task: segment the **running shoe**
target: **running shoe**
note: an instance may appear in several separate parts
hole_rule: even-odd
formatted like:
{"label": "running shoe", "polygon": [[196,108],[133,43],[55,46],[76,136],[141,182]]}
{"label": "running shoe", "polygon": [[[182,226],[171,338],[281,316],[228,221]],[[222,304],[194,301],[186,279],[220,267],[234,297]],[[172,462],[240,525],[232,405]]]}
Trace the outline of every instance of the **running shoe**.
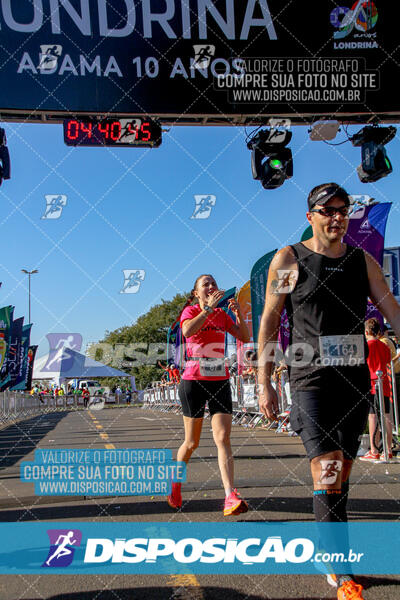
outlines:
{"label": "running shoe", "polygon": [[182,483],[172,482],[172,487],[171,494],[167,496],[167,501],[170,507],[174,509],[180,509],[182,505],[181,484]]}
{"label": "running shoe", "polygon": [[[389,452],[388,455],[388,459],[393,459],[393,455],[392,452]],[[384,454],[382,452],[380,455],[380,460],[385,460]]]}
{"label": "running shoe", "polygon": [[362,461],[372,461],[379,460],[380,456],[379,453],[373,453],[370,449],[366,454],[358,458]]}
{"label": "running shoe", "polygon": [[362,595],[363,587],[359,584],[355,583],[351,578],[349,578],[342,582],[342,578],[340,578],[340,585],[337,590],[337,600],[364,600]]}
{"label": "running shoe", "polygon": [[228,497],[225,498],[224,511],[224,516],[237,515],[248,511],[248,505],[246,501],[241,498],[239,493],[235,488]]}

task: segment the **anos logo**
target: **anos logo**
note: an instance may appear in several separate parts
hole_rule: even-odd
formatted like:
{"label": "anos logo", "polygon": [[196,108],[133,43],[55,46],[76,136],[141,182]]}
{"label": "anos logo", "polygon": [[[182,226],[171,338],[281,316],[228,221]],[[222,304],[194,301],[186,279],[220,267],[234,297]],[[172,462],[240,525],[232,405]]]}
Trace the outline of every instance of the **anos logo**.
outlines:
{"label": "anos logo", "polygon": [[46,530],[49,537],[50,545],[48,555],[41,567],[47,567],[60,568],[67,567],[72,563],[74,556],[75,548],[80,546],[82,538],[82,532],[79,530],[66,530],[57,529],[53,530]]}
{"label": "anos logo", "polygon": [[[373,31],[378,20],[378,11],[373,1],[357,0],[353,5],[351,9],[347,7],[339,6],[333,9],[330,15],[330,20],[331,24],[336,30],[333,36],[335,40],[341,40],[347,38],[352,34],[350,45],[343,43],[335,44],[335,48],[341,49],[348,48],[367,48],[378,47],[376,43],[373,39],[377,34]],[[362,38],[365,41],[354,41]]]}

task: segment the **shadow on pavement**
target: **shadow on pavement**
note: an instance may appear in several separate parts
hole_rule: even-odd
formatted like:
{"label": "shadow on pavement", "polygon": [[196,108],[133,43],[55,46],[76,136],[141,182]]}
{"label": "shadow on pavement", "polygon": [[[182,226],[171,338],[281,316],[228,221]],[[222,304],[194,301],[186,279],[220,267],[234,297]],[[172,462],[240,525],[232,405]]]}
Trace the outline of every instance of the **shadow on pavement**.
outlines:
{"label": "shadow on pavement", "polygon": [[[96,502],[90,501],[78,501],[74,504],[55,503],[47,506],[31,506],[19,509],[10,509],[0,510],[0,520],[4,522],[40,520],[45,521],[72,519],[80,519],[89,520],[95,518],[105,518],[110,517],[128,520],[139,520],[147,515],[159,517],[164,514],[169,520],[186,520],[190,516],[195,520],[202,520],[194,517],[198,512],[201,516],[205,513],[210,514],[223,520],[222,511],[222,499],[192,499],[184,502],[182,511],[174,511],[168,507],[166,501],[162,498],[144,501],[141,496],[139,501],[128,502],[123,498],[111,498],[108,503],[103,497]],[[307,498],[271,496],[267,497],[248,498],[250,511],[239,521],[304,521],[304,514],[313,521],[312,508],[312,498]],[[398,520],[398,500],[366,499],[350,501],[349,520]],[[260,520],[260,513],[264,514],[266,519]],[[235,517],[232,522],[239,522]]]}
{"label": "shadow on pavement", "polygon": [[10,467],[16,463],[29,453],[36,449],[41,440],[53,429],[57,426],[59,422],[69,414],[69,411],[63,411],[38,415],[38,416],[10,425],[5,428],[0,430],[0,469]]}

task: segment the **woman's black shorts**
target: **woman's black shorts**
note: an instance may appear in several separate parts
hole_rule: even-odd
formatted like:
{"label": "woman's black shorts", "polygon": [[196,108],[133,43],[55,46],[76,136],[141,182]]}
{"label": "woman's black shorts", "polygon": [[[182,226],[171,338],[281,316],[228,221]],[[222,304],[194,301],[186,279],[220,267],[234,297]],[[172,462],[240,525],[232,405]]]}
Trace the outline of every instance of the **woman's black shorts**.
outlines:
{"label": "woman's black shorts", "polygon": [[179,393],[179,397],[182,405],[182,411],[184,416],[195,418],[203,418],[207,401],[209,410],[211,416],[218,413],[232,414],[232,400],[229,379],[216,381],[206,380],[186,380],[182,379],[178,389]]}

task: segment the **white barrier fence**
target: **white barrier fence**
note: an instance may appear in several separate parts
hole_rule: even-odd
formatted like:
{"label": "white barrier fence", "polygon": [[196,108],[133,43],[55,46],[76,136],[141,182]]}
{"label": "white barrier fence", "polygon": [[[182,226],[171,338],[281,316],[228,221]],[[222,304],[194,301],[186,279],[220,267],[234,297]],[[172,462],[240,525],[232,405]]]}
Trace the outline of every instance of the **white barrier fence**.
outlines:
{"label": "white barrier fence", "polygon": [[[259,424],[268,428],[276,428],[276,432],[290,431],[289,419],[291,402],[289,385],[286,373],[282,372],[280,384],[276,386],[279,403],[279,422],[269,422],[259,410],[257,384],[249,383],[241,376],[231,377],[230,382],[233,406],[233,423],[248,427],[254,427]],[[143,397],[143,408],[154,408],[166,412],[181,413],[181,405],[179,399],[177,385],[164,385],[145,390]],[[399,437],[399,415],[397,394],[393,364],[391,362],[393,409],[393,434]],[[381,428],[385,433],[385,423],[384,418],[381,422]],[[382,387],[378,386],[379,393],[383,395]],[[386,453],[390,450],[385,448]]]}
{"label": "white barrier fence", "polygon": [[[281,384],[276,387],[279,401],[279,416],[280,418],[278,422],[271,422],[259,411],[258,396],[258,387],[254,382],[250,382],[241,376],[230,377],[231,390],[233,409],[233,423],[248,427],[254,427],[257,425],[264,425],[267,429],[274,428],[278,431],[286,431],[289,425],[290,399],[285,391],[286,386],[284,377],[281,378]],[[165,412],[181,413],[181,406],[178,393],[178,385],[173,385],[157,386],[144,391],[143,402],[143,408],[153,408]],[[206,418],[208,413],[206,408]]]}
{"label": "white barrier fence", "polygon": [[[48,394],[38,394],[32,395],[28,393],[4,391],[0,393],[0,425],[7,425],[13,422],[51,412],[70,410],[80,410],[85,408],[86,406],[83,396],[79,395],[67,395],[55,396]],[[101,405],[126,406],[127,404],[123,394],[110,394],[106,396],[91,396],[88,403],[90,408],[98,407]]]}

